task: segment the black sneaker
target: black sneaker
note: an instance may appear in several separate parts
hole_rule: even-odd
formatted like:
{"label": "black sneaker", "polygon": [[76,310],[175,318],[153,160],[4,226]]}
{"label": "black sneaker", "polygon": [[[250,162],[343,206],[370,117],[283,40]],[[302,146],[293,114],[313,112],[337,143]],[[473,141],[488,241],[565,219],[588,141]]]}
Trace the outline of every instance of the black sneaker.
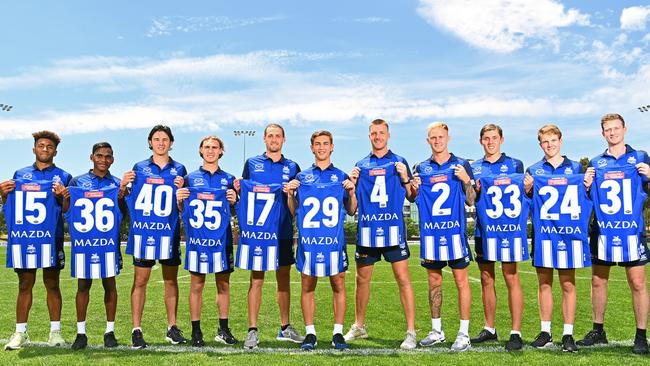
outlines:
{"label": "black sneaker", "polygon": [[306,351],[312,351],[316,348],[317,342],[317,340],[316,335],[312,334],[307,334],[301,345],[301,350]]}
{"label": "black sneaker", "polygon": [[535,339],[530,345],[533,347],[540,349],[552,346],[553,343],[551,334],[543,331],[539,333]]}
{"label": "black sneaker", "polygon": [[218,328],[217,333],[215,337],[215,341],[228,345],[234,345],[238,343],[238,341],[232,334],[229,328],[224,329]]}
{"label": "black sneaker", "polygon": [[192,347],[203,347],[205,344],[203,338],[203,334],[200,332],[198,332],[194,333],[193,331],[191,338],[191,343]]}
{"label": "black sneaker", "polygon": [[516,351],[521,350],[523,346],[523,342],[521,336],[518,334],[511,334],[509,339],[505,346],[506,350],[509,351]]}
{"label": "black sneaker", "polygon": [[646,339],[645,338],[635,337],[633,348],[633,353],[638,354],[648,354],[649,352],[648,343]]}
{"label": "black sneaker", "polygon": [[481,343],[491,341],[497,341],[498,339],[496,331],[495,331],[494,335],[486,329],[482,329],[476,338],[473,338],[469,341],[473,344],[477,343]]}
{"label": "black sneaker", "polygon": [[74,350],[78,350],[85,349],[87,346],[87,338],[86,334],[82,334],[78,333],[71,347]]}
{"label": "black sneaker", "polygon": [[333,335],[332,342],[332,346],[337,350],[347,350],[349,347],[341,333],[338,333]]}
{"label": "black sneaker", "polygon": [[169,329],[166,334],[166,338],[165,339],[173,345],[181,344],[186,343],[187,340],[183,337],[183,333],[176,325],[172,325]]}
{"label": "black sneaker", "polygon": [[142,331],[138,329],[137,329],[132,332],[132,349],[143,349],[147,347],[147,343],[145,342]]}
{"label": "black sneaker", "polygon": [[113,348],[118,346],[118,343],[113,331],[104,334],[104,347],[109,348]]}
{"label": "black sneaker", "polygon": [[608,342],[606,336],[606,332],[604,331],[590,330],[583,339],[576,342],[578,346],[592,346],[596,344],[607,344]]}
{"label": "black sneaker", "polygon": [[565,334],[562,338],[562,350],[565,352],[576,352],[579,350],[578,349],[575,343],[573,336],[569,334]]}

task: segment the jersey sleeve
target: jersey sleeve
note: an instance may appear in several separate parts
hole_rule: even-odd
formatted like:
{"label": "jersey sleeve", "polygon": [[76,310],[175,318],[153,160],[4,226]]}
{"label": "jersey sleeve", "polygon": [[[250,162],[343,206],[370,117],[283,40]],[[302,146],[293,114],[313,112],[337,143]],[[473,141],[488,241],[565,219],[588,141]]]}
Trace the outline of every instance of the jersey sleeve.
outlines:
{"label": "jersey sleeve", "polygon": [[515,158],[516,166],[515,172],[518,173],[524,173],[524,166],[522,161]]}
{"label": "jersey sleeve", "polygon": [[470,178],[470,182],[473,186],[475,180],[472,168],[471,167],[471,166],[467,160],[464,160],[463,162],[463,166]]}
{"label": "jersey sleeve", "polygon": [[297,174],[301,172],[301,169],[299,165],[295,162],[294,162],[296,169],[296,170],[295,174],[293,178],[294,178],[298,175]]}
{"label": "jersey sleeve", "polygon": [[245,179],[250,179],[249,162],[248,158],[245,162],[242,173],[242,178]]}
{"label": "jersey sleeve", "polygon": [[413,176],[410,168],[408,163],[405,158],[401,157],[400,161],[406,166],[407,172],[407,173],[409,180],[412,180],[413,178]]}
{"label": "jersey sleeve", "polygon": [[78,185],[78,177],[73,177],[75,178],[72,178],[67,186],[70,187],[77,187]]}

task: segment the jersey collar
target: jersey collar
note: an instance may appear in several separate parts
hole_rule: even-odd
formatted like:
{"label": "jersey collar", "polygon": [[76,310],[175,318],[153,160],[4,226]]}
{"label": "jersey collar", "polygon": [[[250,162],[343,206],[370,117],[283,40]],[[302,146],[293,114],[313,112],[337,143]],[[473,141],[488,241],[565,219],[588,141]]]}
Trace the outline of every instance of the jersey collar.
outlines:
{"label": "jersey collar", "polygon": [[[284,164],[286,160],[286,159],[283,154],[281,154],[281,158],[276,162]],[[271,162],[274,162],[271,158],[267,156],[266,152],[265,152],[261,155],[264,159],[271,160]]]}
{"label": "jersey collar", "polygon": [[[631,145],[625,144],[625,145],[626,148],[624,156],[632,152],[637,151],[630,146]],[[615,159],[617,158],[609,153],[607,147],[604,152],[600,155],[603,157],[608,157],[615,158]]]}

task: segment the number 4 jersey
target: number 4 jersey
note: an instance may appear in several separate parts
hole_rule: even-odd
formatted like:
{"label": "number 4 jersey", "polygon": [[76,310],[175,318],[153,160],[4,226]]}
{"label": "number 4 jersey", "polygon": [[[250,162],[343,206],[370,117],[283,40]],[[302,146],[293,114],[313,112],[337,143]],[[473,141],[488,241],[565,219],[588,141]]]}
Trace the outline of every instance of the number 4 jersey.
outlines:
{"label": "number 4 jersey", "polygon": [[60,206],[56,203],[52,189],[52,181],[31,180],[15,179],[16,189],[8,194],[4,209],[8,232],[7,255],[7,268],[25,269],[48,268],[54,266],[56,258],[55,239],[58,218],[60,214]]}
{"label": "number 4 jersey", "polygon": [[280,212],[282,204],[282,186],[278,184],[262,184],[247,180],[240,180],[241,190],[240,201],[237,207],[237,213],[239,224],[239,239],[236,262],[236,267],[248,270],[259,271],[272,271],[278,269],[278,232],[280,228]]}
{"label": "number 4 jersey", "polygon": [[115,277],[120,272],[119,233],[122,216],[118,202],[119,187],[114,187],[95,190],[89,190],[79,187],[69,187],[70,197],[70,208],[65,214],[72,242],[72,260],[71,273],[72,277],[83,279],[94,279]]}

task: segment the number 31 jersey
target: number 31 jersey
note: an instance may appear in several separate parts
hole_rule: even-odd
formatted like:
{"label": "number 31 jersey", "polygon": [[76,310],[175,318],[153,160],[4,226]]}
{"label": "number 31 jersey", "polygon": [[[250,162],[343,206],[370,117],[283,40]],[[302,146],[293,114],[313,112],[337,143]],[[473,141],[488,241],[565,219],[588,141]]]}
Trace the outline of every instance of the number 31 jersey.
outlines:
{"label": "number 31 jersey", "polygon": [[6,203],[3,208],[8,232],[7,255],[7,268],[27,269],[46,268],[54,266],[56,258],[55,239],[58,218],[60,214],[60,206],[56,204],[52,188],[52,181],[15,179],[16,189],[8,194]]}
{"label": "number 31 jersey", "polygon": [[73,278],[88,279],[108,278],[116,276],[120,272],[119,253],[119,232],[122,216],[118,202],[119,187],[106,188],[97,190],[90,190],[79,187],[69,187],[70,197],[70,208],[65,214],[72,242],[72,259],[71,274]]}

